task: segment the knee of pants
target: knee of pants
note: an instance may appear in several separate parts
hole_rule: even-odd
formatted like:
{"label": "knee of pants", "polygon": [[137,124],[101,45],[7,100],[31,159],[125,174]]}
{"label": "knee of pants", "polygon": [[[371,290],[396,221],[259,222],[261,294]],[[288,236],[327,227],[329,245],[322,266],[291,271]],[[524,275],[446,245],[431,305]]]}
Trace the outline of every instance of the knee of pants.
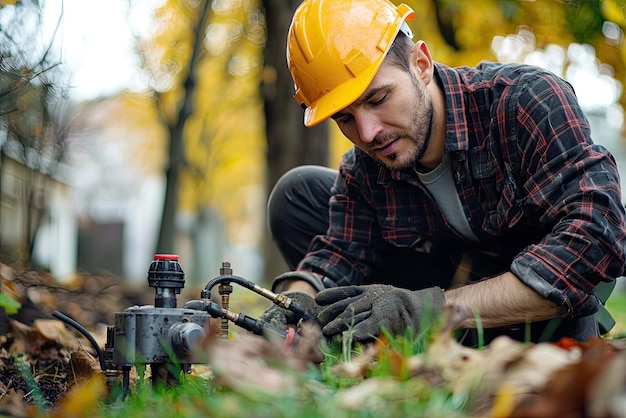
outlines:
{"label": "knee of pants", "polygon": [[302,166],[290,170],[279,179],[272,192],[268,201],[268,224],[272,237],[288,265],[292,270],[304,258],[311,242],[315,236],[325,234],[328,228],[328,205],[331,187],[337,175],[337,171],[319,166]]}
{"label": "knee of pants", "polygon": [[[330,190],[338,171],[319,166],[308,165],[293,168],[284,174],[276,183],[269,197],[267,208],[269,229],[274,237],[284,231],[286,226],[290,229],[296,224],[300,223],[305,219],[321,217],[322,221],[327,221],[328,200],[330,196]],[[325,228],[318,232],[325,233]]]}

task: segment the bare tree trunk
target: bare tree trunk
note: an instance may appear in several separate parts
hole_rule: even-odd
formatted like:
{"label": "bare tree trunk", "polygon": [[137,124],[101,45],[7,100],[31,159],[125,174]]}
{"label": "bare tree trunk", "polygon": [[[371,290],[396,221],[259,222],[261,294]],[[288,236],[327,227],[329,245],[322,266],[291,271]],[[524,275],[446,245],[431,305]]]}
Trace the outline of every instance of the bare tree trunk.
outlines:
{"label": "bare tree trunk", "polygon": [[30,170],[24,185],[25,203],[23,214],[24,223],[20,249],[20,261],[22,267],[31,267],[33,257],[36,235],[41,225],[42,218],[45,210],[45,188],[46,176],[35,170]]}
{"label": "bare tree trunk", "polygon": [[169,160],[166,170],[166,187],[163,205],[163,209],[156,253],[170,253],[174,251],[175,229],[175,220],[178,204],[178,182],[180,169],[186,165],[184,150],[184,130],[186,122],[192,113],[193,101],[198,73],[198,64],[202,57],[204,49],[203,45],[204,35],[204,29],[210,15],[210,0],[205,0],[193,32],[195,36],[193,43],[193,48],[189,63],[187,76],[183,84],[184,92],[183,99],[176,122],[167,124],[170,139],[168,152]]}
{"label": "bare tree trunk", "polygon": [[[293,167],[305,164],[315,164],[326,165],[328,160],[328,132],[326,124],[309,129],[303,125],[303,111],[292,98],[294,92],[293,83],[286,64],[286,37],[293,13],[300,1],[294,0],[263,0],[267,26],[267,38],[265,50],[265,75],[262,88],[266,121],[268,181],[267,196],[280,176]],[[269,231],[265,231],[266,238],[264,239],[265,269],[264,277],[269,280],[288,269],[271,238]]]}

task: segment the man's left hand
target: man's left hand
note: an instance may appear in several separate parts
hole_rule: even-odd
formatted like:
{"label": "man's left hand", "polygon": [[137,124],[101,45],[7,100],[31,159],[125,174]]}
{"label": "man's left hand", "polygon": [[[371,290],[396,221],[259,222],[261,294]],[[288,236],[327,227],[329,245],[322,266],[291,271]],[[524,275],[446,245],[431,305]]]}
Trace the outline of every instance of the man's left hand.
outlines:
{"label": "man's left hand", "polygon": [[328,337],[340,334],[350,328],[353,341],[364,341],[373,339],[380,334],[382,328],[393,334],[403,333],[409,327],[419,333],[423,316],[429,313],[439,312],[444,304],[444,296],[443,291],[439,286],[416,291],[412,291],[387,285],[364,285],[362,286],[346,286],[327,289],[320,292],[315,300],[318,305],[325,306],[318,315],[318,320],[322,327],[323,334]]}

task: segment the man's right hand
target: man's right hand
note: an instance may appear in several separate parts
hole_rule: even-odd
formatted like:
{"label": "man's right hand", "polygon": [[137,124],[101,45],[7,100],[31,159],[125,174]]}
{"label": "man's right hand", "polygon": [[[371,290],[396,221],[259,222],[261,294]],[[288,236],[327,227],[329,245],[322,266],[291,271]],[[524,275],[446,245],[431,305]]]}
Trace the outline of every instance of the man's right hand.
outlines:
{"label": "man's right hand", "polygon": [[418,333],[422,324],[423,317],[430,317],[441,310],[445,302],[444,292],[440,287],[434,287],[413,291],[388,285],[372,284],[357,286],[346,286],[327,289],[319,293],[316,298],[316,302],[323,306],[318,316],[318,321],[322,327],[323,334],[328,337],[341,334],[350,329],[353,341],[365,341],[373,339],[380,334],[383,329],[393,334],[400,334],[410,327]]}
{"label": "man's right hand", "polygon": [[[285,330],[290,327],[296,327],[301,318],[290,310],[281,307],[275,304],[266,309],[259,319],[267,323],[271,326],[278,329]],[[287,291],[282,293],[292,299],[292,302],[304,309],[315,318],[320,310],[320,306],[317,304],[312,296],[306,293],[297,291]]]}

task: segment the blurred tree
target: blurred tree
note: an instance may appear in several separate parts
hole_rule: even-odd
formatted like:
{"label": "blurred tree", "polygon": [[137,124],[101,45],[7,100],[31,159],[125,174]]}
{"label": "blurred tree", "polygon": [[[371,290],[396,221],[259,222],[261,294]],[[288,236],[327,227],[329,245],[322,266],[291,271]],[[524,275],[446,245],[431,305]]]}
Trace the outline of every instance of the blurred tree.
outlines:
{"label": "blurred tree", "polygon": [[[174,251],[177,214],[186,213],[197,223],[215,208],[226,221],[250,217],[249,210],[264,211],[264,207],[251,208],[249,204],[233,205],[233,194],[259,184],[272,185],[287,169],[305,163],[328,164],[327,128],[308,130],[302,126],[302,112],[291,97],[293,86],[284,64],[284,39],[292,10],[282,2],[269,7],[270,13],[264,15],[255,1],[234,1],[181,2],[167,1],[156,13],[154,36],[142,44],[143,63],[152,76],[153,96],[160,119],[167,128],[169,144],[166,160],[166,193],[157,252]],[[237,222],[226,222],[231,226],[227,232],[236,241],[248,240],[253,245],[267,240],[250,232],[249,228],[232,228]],[[262,66],[262,49],[264,45],[283,45],[283,47],[265,47],[266,65]],[[260,112],[264,98],[265,124]],[[259,94],[259,80],[261,80],[263,99]],[[265,16],[273,21],[266,25]],[[279,266],[280,261],[268,265]],[[267,138],[267,144],[259,142]],[[258,200],[264,199],[256,193]]]}
{"label": "blurred tree", "polygon": [[[159,118],[167,130],[168,152],[163,158],[157,157],[157,161],[165,161],[167,184],[163,214],[157,248],[158,253],[174,251],[177,231],[186,228],[193,247],[202,241],[201,232],[216,212],[228,227],[227,235],[236,242],[241,242],[244,235],[253,246],[260,240],[249,224],[250,211],[259,209],[250,204],[258,193],[253,190],[264,183],[264,163],[263,124],[259,92],[260,64],[264,39],[264,19],[256,1],[167,1],[156,11],[152,34],[140,43],[144,67],[151,75],[151,97]],[[206,249],[198,248],[194,250],[198,259],[207,258]],[[151,144],[153,149],[160,149],[160,142]]]}
{"label": "blurred tree", "polygon": [[[535,1],[513,0],[479,0],[475,1],[455,0],[404,0],[416,11],[415,19],[409,23],[415,34],[415,39],[423,39],[429,44],[435,60],[452,66],[463,65],[474,65],[483,60],[497,60],[496,52],[493,48],[494,37],[512,35],[529,38],[513,47],[527,49],[518,54],[521,58],[536,50],[542,50],[554,44],[566,50],[571,43],[589,44],[594,48],[598,61],[611,67],[613,77],[623,82],[626,75],[626,49],[623,44],[626,27],[626,0],[571,0],[563,1],[541,0]],[[626,95],[622,94],[621,103],[626,105]]]}
{"label": "blurred tree", "polygon": [[[166,184],[161,225],[159,232],[156,252],[174,252],[175,217],[178,206],[178,192],[180,171],[186,164],[184,150],[183,136],[186,123],[193,111],[193,100],[196,92],[199,63],[204,55],[203,36],[210,13],[210,1],[197,2],[190,10],[181,9],[183,13],[186,31],[185,38],[176,40],[176,50],[185,55],[177,56],[170,51],[165,56],[174,56],[169,64],[173,64],[172,68],[178,69],[178,74],[168,74],[176,77],[180,83],[177,87],[178,103],[167,113],[163,101],[168,99],[163,96],[172,91],[161,92],[155,90],[155,98],[160,111],[160,115],[167,128],[169,135],[169,140],[166,167],[165,172]],[[193,6],[191,3],[175,2],[178,6]],[[177,7],[169,1],[166,6],[172,8]]]}
{"label": "blurred tree", "polygon": [[[285,55],[287,34],[293,13],[300,1],[296,0],[262,0],[267,22],[267,38],[264,53],[264,65],[261,90],[263,95],[266,126],[265,130],[268,147],[267,155],[268,185],[267,195],[280,176],[293,167],[305,164],[314,164],[325,165],[329,164],[329,133],[327,124],[322,124],[310,129],[303,125],[303,111],[292,98],[294,91],[293,83],[287,67]],[[265,243],[265,259],[273,261],[266,264],[264,277],[271,278],[287,269],[275,245],[271,244],[271,237],[267,236]]]}
{"label": "blurred tree", "polygon": [[[133,123],[144,124],[155,115],[163,124],[138,147],[146,160],[161,165],[167,179],[167,189],[157,252],[173,251],[176,219],[193,218],[190,234],[195,234],[206,215],[216,211],[227,228],[226,237],[234,242],[269,243],[254,231],[263,229],[263,223],[252,225],[245,220],[265,209],[251,203],[263,200],[278,178],[292,166],[309,163],[334,165],[339,156],[350,144],[333,129],[330,147],[327,139],[329,123],[307,130],[302,123],[302,111],[292,99],[293,86],[285,64],[285,41],[287,28],[299,0],[164,0],[156,11],[151,34],[138,43],[145,69],[153,76],[147,100],[127,100],[130,106],[151,108]],[[524,54],[558,44],[565,50],[572,42],[592,44],[603,69],[623,82],[625,74],[626,51],[623,45],[626,0],[533,0],[403,0],[417,11],[411,24],[417,38],[427,41],[436,60],[449,65],[473,65],[484,59],[497,60],[494,37],[500,40],[514,34]],[[32,41],[39,33],[38,2],[34,0],[0,2],[0,90],[1,156],[11,150],[41,172],[53,173],[65,150],[62,106],[49,104],[64,96],[57,79],[59,70],[49,50],[34,48]],[[32,211],[24,248],[30,247],[36,228],[37,211]],[[267,265],[277,271],[283,270],[276,254],[267,252]],[[27,195],[37,196],[37,188],[33,187]]]}
{"label": "blurred tree", "polygon": [[[216,210],[227,227],[227,236],[236,242],[258,243],[259,237],[243,226],[246,215],[264,209],[250,206],[250,191],[262,183],[265,196],[283,172],[294,166],[307,163],[332,165],[350,144],[326,123],[311,130],[303,127],[301,110],[292,99],[293,85],[285,64],[285,42],[287,29],[298,0],[182,0],[168,0],[155,12],[154,33],[142,43],[144,65],[153,76],[151,98],[167,131],[167,156],[153,160],[166,162],[167,188],[158,251],[173,251],[176,214],[190,217],[196,226],[206,213]],[[610,65],[619,79],[623,78],[625,56],[623,47],[624,0],[574,0],[558,2],[547,0],[531,2],[519,0],[405,0],[416,12],[415,19],[409,23],[415,32],[415,38],[427,41],[436,60],[449,65],[474,65],[482,60],[497,60],[493,37],[512,35],[529,38],[529,43],[520,42],[521,48],[545,48],[551,45],[566,47],[573,42],[587,42],[595,47],[598,59]],[[266,278],[285,270],[272,245],[266,248]],[[617,34],[610,39],[606,22],[613,24]],[[333,141],[329,147],[328,132],[332,133]],[[161,149],[156,140],[152,148]],[[269,239],[259,239],[268,245]]]}
{"label": "blurred tree", "polygon": [[0,174],[5,166],[2,161],[9,156],[25,167],[20,191],[18,207],[22,210],[20,230],[19,261],[25,266],[30,266],[35,237],[44,213],[46,194],[44,186],[45,176],[56,176],[58,166],[65,158],[68,139],[68,107],[63,86],[67,80],[51,47],[53,39],[42,39],[39,1],[25,0],[9,5],[1,4],[0,12]]}
{"label": "blurred tree", "polygon": [[[435,60],[450,66],[475,65],[484,60],[497,61],[505,58],[520,61],[534,52],[557,46],[566,51],[571,44],[580,43],[592,46],[596,56],[598,69],[623,84],[626,78],[626,49],[624,45],[624,32],[626,28],[626,0],[567,0],[563,1],[543,0],[532,1],[518,0],[401,0],[415,9],[415,19],[408,22],[414,33],[414,40],[420,39],[427,42]],[[331,129],[331,161],[338,161],[341,155],[350,145],[336,129]],[[512,51],[508,57],[499,57],[495,49],[497,40],[513,41],[509,47]],[[551,57],[555,60],[561,60],[562,70],[559,75],[564,76],[571,60],[563,51],[562,57]],[[626,106],[626,91],[619,91],[622,108]],[[398,4],[400,0],[391,0]]]}

